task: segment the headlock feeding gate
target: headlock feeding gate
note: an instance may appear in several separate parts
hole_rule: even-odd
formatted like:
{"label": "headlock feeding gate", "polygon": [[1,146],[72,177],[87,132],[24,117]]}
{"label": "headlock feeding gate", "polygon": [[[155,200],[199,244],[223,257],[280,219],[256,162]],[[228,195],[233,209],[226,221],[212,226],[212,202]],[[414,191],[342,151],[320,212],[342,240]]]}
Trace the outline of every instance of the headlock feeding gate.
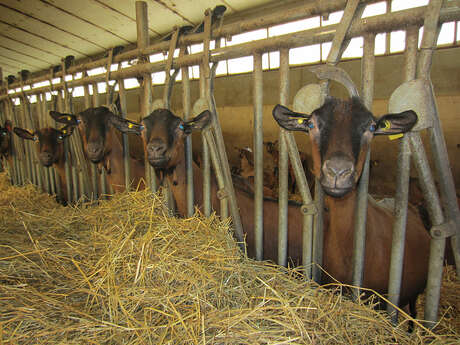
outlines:
{"label": "headlock feeding gate", "polygon": [[[212,25],[212,11],[206,11],[203,32],[180,35],[179,27],[174,30],[170,40],[149,45],[147,3],[136,1],[137,48],[121,53],[114,49],[110,50],[105,58],[75,66],[70,58],[63,59],[60,70],[45,77],[30,78],[23,72],[18,81],[3,83],[0,93],[2,126],[8,118],[14,126],[35,130],[45,127],[56,127],[56,122],[47,114],[51,110],[73,113],[72,87],[83,86],[85,107],[98,107],[97,82],[107,83],[107,105],[125,119],[128,111],[123,79],[137,77],[141,82],[141,115],[146,118],[156,107],[169,109],[172,89],[178,72],[182,72],[182,107],[185,121],[209,108],[212,115],[211,125],[202,132],[203,156],[203,208],[205,215],[211,215],[211,164],[217,180],[221,214],[224,218],[231,215],[236,238],[243,241],[243,229],[214,98],[214,79],[219,60],[253,55],[254,143],[255,185],[254,207],[255,257],[263,260],[263,124],[262,120],[263,84],[262,53],[280,51],[280,79],[279,104],[288,106],[290,97],[289,82],[289,49],[302,46],[333,41],[326,64],[312,69],[320,81],[303,87],[295,95],[293,105],[295,112],[310,113],[320,107],[328,94],[330,80],[338,81],[346,86],[352,96],[359,96],[366,107],[370,109],[373,101],[375,58],[374,51],[376,34],[398,30],[406,30],[404,78],[389,100],[390,113],[412,109],[420,116],[416,127],[400,139],[395,201],[395,215],[388,295],[393,304],[398,305],[401,285],[407,215],[408,191],[411,158],[417,170],[432,223],[425,317],[431,327],[437,319],[444,251],[446,239],[450,239],[460,277],[460,218],[453,180],[430,77],[431,62],[441,23],[460,19],[460,8],[452,1],[431,0],[428,6],[361,19],[365,6],[376,1],[333,0],[299,5],[284,12],[225,25],[220,17],[218,25]],[[99,168],[86,160],[79,130],[71,135],[62,135],[64,150],[64,181],[56,169],[42,167],[31,143],[11,134],[10,157],[3,162],[8,166],[13,183],[19,185],[29,180],[48,193],[57,194],[73,203],[82,198],[93,199],[110,194],[112,185],[107,183],[105,167]],[[291,161],[302,198],[302,263],[305,268],[305,275],[319,281],[322,273],[315,264],[323,263],[323,193],[320,183],[315,183],[315,200],[311,196],[293,133],[281,128],[279,134],[278,264],[286,265],[288,261],[288,165]],[[219,38],[290,21],[329,13],[344,9],[342,21],[338,24],[221,48]],[[355,219],[353,269],[353,285],[362,286],[364,262],[370,152],[368,151],[359,185]],[[351,38],[364,36],[364,54],[362,61],[361,91],[357,91],[346,72],[336,67]],[[187,215],[194,213],[194,198],[191,137],[187,136],[185,154],[187,177]],[[419,131],[428,131],[441,193],[438,195]],[[122,151],[125,188],[133,188],[127,134],[123,134]],[[189,66],[200,65],[199,99],[191,106]],[[152,101],[152,72],[166,71],[164,95]],[[156,191],[158,179],[146,156],[145,167],[146,184]],[[149,54],[168,51],[167,61],[150,63],[148,59]],[[202,42],[204,46],[203,52],[190,54],[188,46]],[[87,70],[105,66],[105,75],[88,76]],[[119,84],[119,106],[113,108],[115,83]],[[50,80],[48,86],[33,88],[23,86]],[[65,76],[83,72],[83,78],[66,81]],[[139,63],[121,69],[121,62],[136,59]],[[424,26],[421,48],[417,49],[419,28]],[[396,321],[397,311],[388,303],[388,309]],[[38,98],[35,106],[28,100],[33,94]],[[44,97],[48,91],[54,96],[51,103]],[[19,98],[20,106],[13,105],[12,98]],[[209,49],[212,39],[216,42],[214,49]],[[53,78],[61,78],[59,83],[51,83]],[[180,52],[177,58],[173,56],[177,47]],[[170,196],[171,209],[175,206]],[[93,92],[91,97],[89,90],[91,84]],[[111,71],[113,64],[119,67]]]}

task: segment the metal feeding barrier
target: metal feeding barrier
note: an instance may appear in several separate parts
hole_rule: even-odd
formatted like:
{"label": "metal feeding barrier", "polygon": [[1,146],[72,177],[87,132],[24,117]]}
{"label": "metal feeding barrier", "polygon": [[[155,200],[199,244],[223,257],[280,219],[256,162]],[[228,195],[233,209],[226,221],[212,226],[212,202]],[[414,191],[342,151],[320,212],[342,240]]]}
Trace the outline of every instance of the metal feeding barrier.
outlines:
{"label": "metal feeding barrier", "polygon": [[[374,51],[376,34],[399,30],[406,30],[405,78],[389,99],[389,111],[394,113],[413,108],[420,118],[417,126],[401,138],[399,145],[395,206],[398,210],[394,221],[389,286],[389,299],[394,305],[398,304],[401,285],[411,158],[415,164],[432,223],[430,256],[425,316],[429,327],[437,322],[445,240],[450,237],[460,277],[460,218],[452,176],[430,76],[431,61],[441,23],[460,19],[460,7],[442,5],[442,0],[431,0],[427,6],[361,19],[365,6],[376,1],[337,0],[296,5],[283,12],[223,25],[221,18],[218,26],[212,26],[212,11],[206,10],[202,32],[180,35],[180,28],[175,28],[169,40],[149,44],[147,3],[136,1],[137,48],[116,54],[110,49],[108,56],[91,62],[67,66],[63,60],[60,70],[44,76],[29,78],[22,76],[19,82],[12,81],[1,88],[0,99],[3,104],[0,120],[10,119],[15,124],[33,129],[54,124],[47,114],[49,106],[44,93],[53,92],[55,98],[54,107],[63,112],[73,112],[73,103],[69,89],[84,85],[84,104],[86,108],[99,106],[98,82],[106,82],[108,90],[107,104],[112,103],[115,84],[109,84],[112,79],[119,85],[120,115],[125,118],[128,112],[124,79],[134,77],[141,79],[140,118],[147,116],[156,108],[170,108],[172,91],[179,70],[182,77],[182,106],[185,121],[207,109],[212,113],[211,126],[202,132],[203,210],[207,217],[213,211],[211,201],[212,165],[217,183],[221,217],[231,216],[236,238],[242,243],[244,235],[214,95],[214,81],[218,61],[253,55],[254,145],[255,181],[254,195],[255,258],[263,260],[263,81],[262,54],[274,51],[280,51],[280,80],[279,103],[288,106],[290,98],[289,79],[289,49],[333,41],[325,66],[312,67],[320,82],[303,86],[293,97],[294,111],[309,113],[321,106],[329,92],[329,79],[343,84],[370,109],[373,101],[375,61]],[[286,266],[288,262],[288,165],[291,161],[302,199],[302,260],[305,276],[320,281],[323,256],[323,192],[317,180],[313,201],[305,174],[293,134],[280,128],[279,141],[278,264]],[[73,136],[65,140],[67,189],[69,201],[74,202],[83,198],[96,199],[108,194],[105,172],[102,167],[99,182],[97,166],[85,160],[80,135],[77,130]],[[32,146],[13,136],[13,163],[9,166],[12,182],[18,186],[29,180],[49,193],[59,193],[60,188],[55,170],[40,167]],[[341,23],[231,46],[220,47],[220,38],[273,25],[343,10]],[[370,151],[367,155],[358,188],[358,198],[355,213],[355,227],[353,265],[353,284],[358,287],[362,285],[365,247]],[[347,74],[336,66],[352,37],[364,37],[360,93],[356,90]],[[187,216],[194,214],[194,198],[192,156],[192,139],[189,135],[184,142],[187,178]],[[439,198],[420,136],[422,130],[428,131],[441,193]],[[162,97],[152,101],[152,72],[165,71],[166,79]],[[199,97],[191,107],[191,84],[188,67],[200,65]],[[123,155],[126,189],[131,187],[128,135],[123,133]],[[146,184],[155,192],[158,186],[157,175],[145,157]],[[167,60],[151,63],[148,55],[168,51]],[[24,90],[23,85],[50,80],[49,86]],[[97,67],[106,67],[106,75],[88,76],[87,71]],[[187,48],[194,43],[203,43],[203,52],[191,54]],[[65,81],[65,75],[83,72],[82,78]],[[121,69],[121,62],[137,58],[138,63]],[[424,26],[421,48],[417,49],[419,27]],[[33,111],[28,96],[37,95],[37,102]],[[388,310],[396,322],[398,312],[389,304]],[[12,99],[19,97],[21,106],[14,106]],[[168,191],[171,213],[175,207]],[[118,70],[111,71],[111,64],[118,64]],[[51,79],[59,77],[61,82],[53,84]],[[214,49],[209,49],[212,39],[216,42]],[[355,289],[355,298],[359,298],[359,289]],[[174,52],[178,47],[179,55],[175,59]],[[20,93],[9,91],[21,87]],[[90,98],[89,84],[93,92]]]}

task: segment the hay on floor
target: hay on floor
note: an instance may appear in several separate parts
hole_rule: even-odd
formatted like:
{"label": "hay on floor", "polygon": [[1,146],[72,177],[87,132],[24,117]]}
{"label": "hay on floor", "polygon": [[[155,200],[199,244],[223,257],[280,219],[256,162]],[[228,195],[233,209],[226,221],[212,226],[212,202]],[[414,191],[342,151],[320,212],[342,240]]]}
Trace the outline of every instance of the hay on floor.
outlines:
{"label": "hay on floor", "polygon": [[331,290],[326,290],[300,278],[299,272],[248,259],[242,256],[229,231],[228,224],[214,217],[206,219],[198,215],[189,219],[169,218],[160,198],[146,191],[119,194],[109,201],[101,201],[98,206],[61,207],[51,197],[37,192],[33,186],[11,187],[0,174],[0,343],[8,344],[337,344],[422,344],[430,341],[446,344],[459,341],[460,337],[452,329],[442,335],[433,333],[418,326],[413,334],[406,334],[407,318],[397,327],[393,327],[385,313],[376,311],[366,305],[354,303]]}

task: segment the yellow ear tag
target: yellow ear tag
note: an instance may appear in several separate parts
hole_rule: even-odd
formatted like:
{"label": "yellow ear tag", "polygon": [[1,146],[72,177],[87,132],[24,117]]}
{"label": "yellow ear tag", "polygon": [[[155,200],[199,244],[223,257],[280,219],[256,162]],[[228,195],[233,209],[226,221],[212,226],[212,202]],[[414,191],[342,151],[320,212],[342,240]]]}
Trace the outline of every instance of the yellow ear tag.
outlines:
{"label": "yellow ear tag", "polygon": [[133,128],[133,124],[129,123],[128,126],[128,128]]}
{"label": "yellow ear tag", "polygon": [[71,121],[72,118],[69,116],[67,116],[67,120],[70,121]]}
{"label": "yellow ear tag", "polygon": [[382,128],[385,130],[387,130],[391,128],[391,123],[387,120],[385,120],[384,123],[385,126]]}
{"label": "yellow ear tag", "polygon": [[65,134],[67,133],[67,130],[62,130],[62,133]]}
{"label": "yellow ear tag", "polygon": [[298,124],[302,124],[304,121],[305,120],[300,118],[298,119],[297,120]]}
{"label": "yellow ear tag", "polygon": [[404,136],[403,135],[402,133],[398,134],[390,135],[388,136],[389,140],[393,140],[398,139]]}

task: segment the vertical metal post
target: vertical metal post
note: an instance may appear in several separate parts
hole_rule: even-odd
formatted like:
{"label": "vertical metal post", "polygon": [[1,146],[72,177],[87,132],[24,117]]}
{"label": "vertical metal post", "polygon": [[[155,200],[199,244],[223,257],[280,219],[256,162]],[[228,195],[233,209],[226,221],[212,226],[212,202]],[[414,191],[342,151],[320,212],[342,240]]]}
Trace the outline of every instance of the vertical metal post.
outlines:
{"label": "vertical metal post", "polygon": [[[396,324],[398,319],[398,311],[392,306],[400,304],[399,303],[403,269],[405,239],[407,220],[407,207],[409,195],[410,161],[411,157],[410,142],[409,143],[411,133],[407,133],[399,142],[398,166],[397,174],[395,204],[395,221],[393,227],[392,243],[389,280],[388,297],[391,303],[387,305],[387,310],[391,317],[393,323]],[[415,79],[417,56],[418,32],[418,27],[412,27],[407,30],[406,39],[405,64],[405,81],[409,81]]]}
{"label": "vertical metal post", "polygon": [[227,190],[226,191],[228,197],[229,207],[231,214],[233,227],[237,240],[242,243],[243,239],[243,229],[236,198],[236,194],[234,189],[224,142],[216,105],[214,97],[214,89],[213,76],[209,68],[209,48],[211,36],[211,11],[207,10],[205,14],[204,31],[204,53],[203,63],[204,75],[206,79],[206,98],[209,108],[209,109],[213,116],[212,123],[212,127],[221,164]]}
{"label": "vertical metal post", "polygon": [[[289,160],[286,142],[285,140],[284,129],[280,127],[279,131],[279,152],[278,173],[279,177],[278,210],[278,264],[287,267],[288,240],[288,168]],[[289,48],[281,48],[280,53],[280,104],[288,106],[289,102],[289,84],[290,80],[289,75]]]}
{"label": "vertical metal post", "polygon": [[[147,3],[143,1],[136,1],[136,16],[137,38],[137,48],[142,49],[149,45],[148,20]],[[143,74],[143,94],[141,102],[141,118],[148,116],[151,112],[152,98],[152,79],[151,74]],[[147,184],[153,192],[157,190],[156,175],[154,170],[149,163],[146,154],[145,160],[145,164]]]}
{"label": "vertical metal post", "polygon": [[[37,115],[39,119],[39,128],[42,128],[47,127],[45,118],[46,114],[43,111],[43,101],[47,102],[41,98],[42,94],[37,94],[37,104],[36,102],[37,110]],[[45,191],[49,194],[51,194],[51,187],[50,172],[49,174],[50,169],[48,168],[43,167],[42,172],[43,172],[44,180],[44,186]]]}
{"label": "vertical metal post", "polygon": [[[357,199],[354,216],[355,222],[353,260],[353,285],[358,286],[362,285],[364,270],[364,264],[366,237],[367,206],[368,196],[369,166],[371,149],[369,147],[358,186]],[[375,34],[369,33],[364,36],[364,52],[362,60],[362,73],[361,92],[363,103],[368,109],[372,108],[374,85],[375,57],[374,58],[375,42]],[[359,289],[353,289],[355,299],[359,297]]]}
{"label": "vertical metal post", "polygon": [[[68,147],[68,151],[69,155],[68,156],[71,176],[72,182],[72,190],[73,196],[72,198],[74,202],[78,201],[80,197],[79,190],[79,182],[77,170],[77,165],[76,150],[74,150],[75,145],[74,144],[74,136],[70,137],[67,137]],[[64,83],[63,93],[64,101],[64,110],[67,114],[72,112],[71,96],[68,90],[66,83]],[[65,81],[66,69],[64,61],[61,62],[63,74],[63,81]]]}
{"label": "vertical metal post", "polygon": [[[125,186],[127,191],[129,191],[132,185],[131,178],[130,158],[128,134],[124,133],[122,135],[123,157],[124,168],[125,180]],[[125,119],[127,118],[127,105],[125,88],[123,79],[118,80],[119,89],[120,105],[121,117]],[[121,64],[119,64],[119,68],[121,68]]]}
{"label": "vertical metal post", "polygon": [[[185,138],[185,159],[186,169],[187,191],[187,217],[192,217],[194,213],[194,189],[193,172],[192,139],[191,134]],[[189,121],[191,114],[191,100],[190,91],[189,66],[181,67],[182,79],[182,100],[184,117],[184,121]],[[187,53],[187,47],[181,49],[180,54],[185,56]]]}
{"label": "vertical metal post", "polygon": [[[72,191],[73,191],[72,186],[72,182],[73,180],[71,175],[71,171],[70,148],[69,137],[65,138],[63,142],[64,147],[65,163],[64,165],[66,186],[67,200],[68,203],[72,203],[74,201]],[[65,112],[65,108],[63,99],[61,91],[58,91],[57,99],[59,111],[61,112]],[[63,190],[63,186],[61,186],[61,193]],[[62,193],[60,196],[62,200]]]}
{"label": "vertical metal post", "polygon": [[[438,195],[430,169],[422,141],[417,132],[410,136],[411,147],[415,165],[419,176],[420,185],[423,193],[426,199],[428,210],[433,226],[444,224],[444,219]],[[426,326],[433,327],[437,321],[441,284],[443,269],[443,263],[445,247],[445,238],[432,238],[430,246],[430,255],[428,273],[428,278],[426,290],[425,309],[425,314],[424,318],[429,322]]]}
{"label": "vertical metal post", "polygon": [[263,260],[263,82],[262,59],[262,54],[258,52],[255,52],[253,58],[254,63],[253,82],[254,116],[254,164],[255,168],[254,203],[254,216],[255,250],[257,260]]}
{"label": "vertical metal post", "polygon": [[[204,215],[208,217],[212,213],[211,196],[211,165],[209,149],[207,142],[203,133],[201,134],[202,144],[202,160],[203,168],[202,166],[203,176],[203,207]],[[199,83],[200,89],[200,98],[206,99],[206,77],[204,72],[203,63],[200,67],[200,79]]]}
{"label": "vertical metal post", "polygon": [[[103,181],[103,178],[99,176],[99,173],[97,168],[97,164],[90,162],[91,180],[92,187],[93,193],[93,200],[97,200],[100,196],[99,189],[99,184],[98,180],[101,180],[100,186],[105,185],[105,181]],[[99,104],[99,99],[97,83],[93,83],[92,86],[93,95],[92,93],[92,107],[98,107],[100,103]],[[85,89],[85,107],[87,108],[91,107],[90,102],[89,85]]]}

